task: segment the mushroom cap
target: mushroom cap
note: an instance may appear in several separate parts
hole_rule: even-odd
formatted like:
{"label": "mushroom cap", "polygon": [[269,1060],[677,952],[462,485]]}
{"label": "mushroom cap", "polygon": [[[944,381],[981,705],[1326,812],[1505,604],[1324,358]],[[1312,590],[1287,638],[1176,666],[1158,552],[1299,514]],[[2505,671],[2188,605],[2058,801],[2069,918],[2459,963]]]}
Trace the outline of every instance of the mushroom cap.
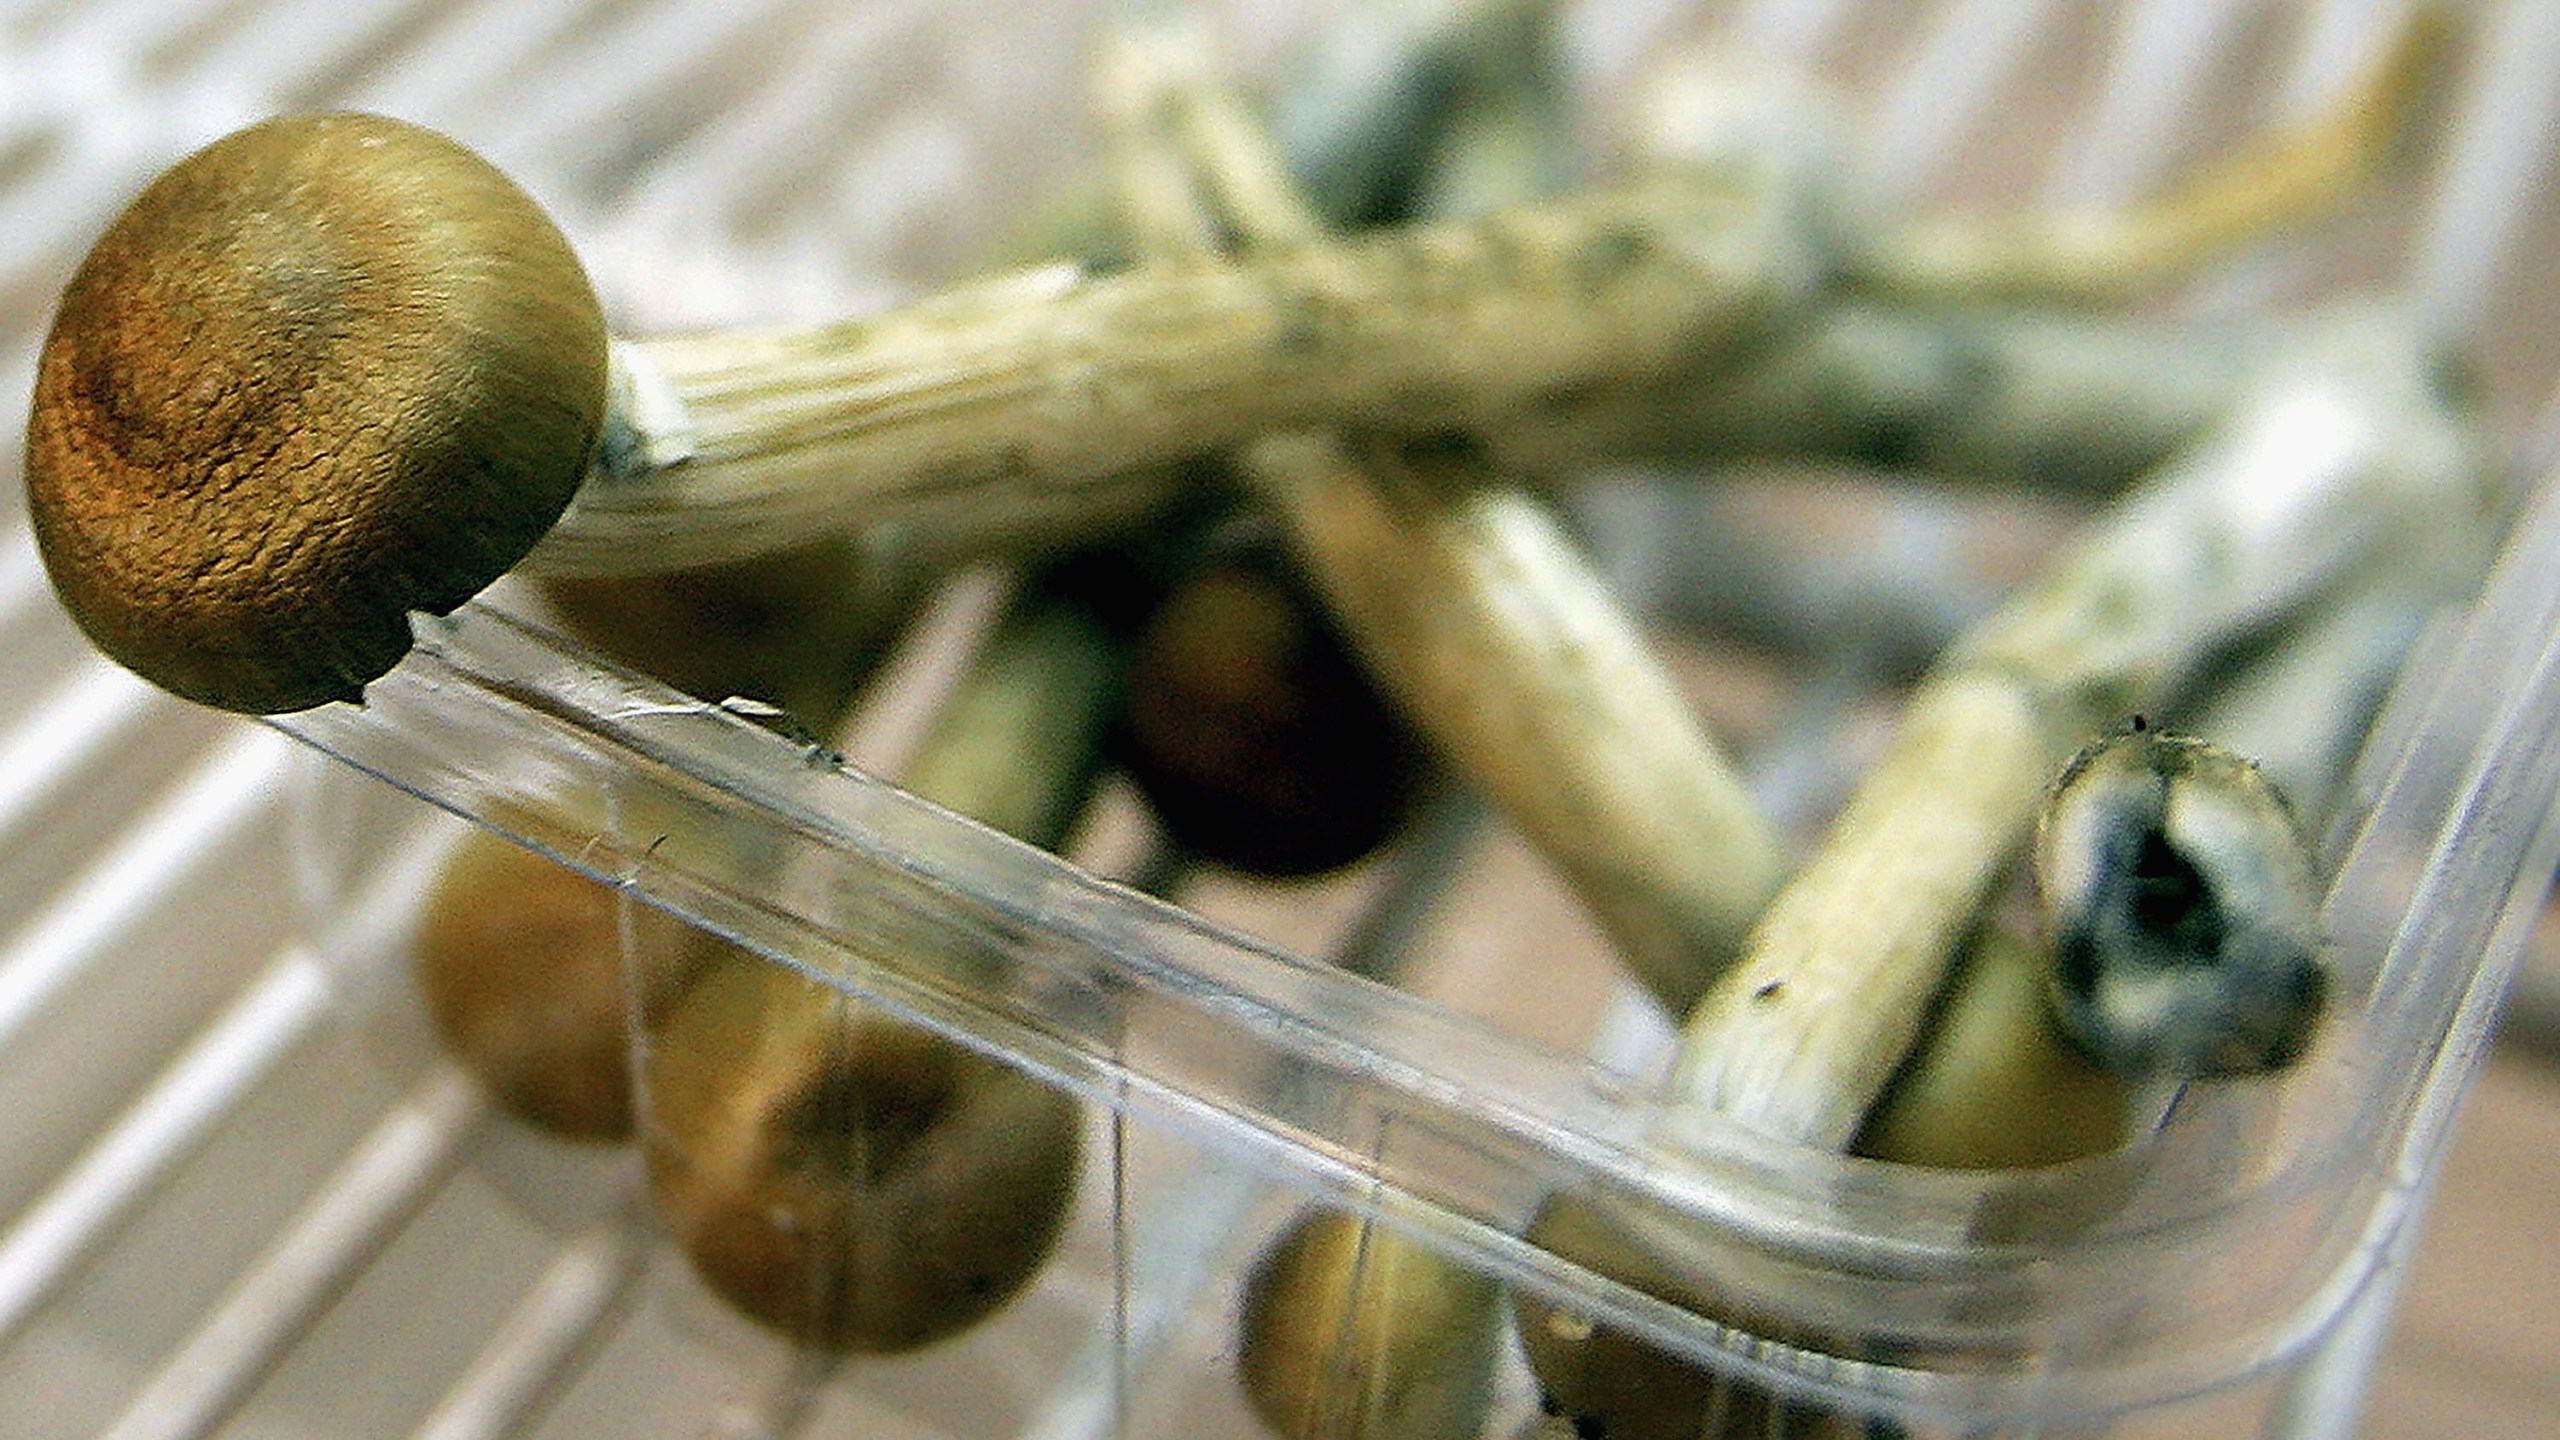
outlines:
{"label": "mushroom cap", "polygon": [[1481,1435],[1494,1395],[1503,1292],[1492,1276],[1436,1254],[1414,1240],[1345,1211],[1318,1210],[1302,1215],[1256,1263],[1247,1283],[1238,1329],[1235,1364],[1249,1402],[1275,1434],[1287,1440],[1430,1440]]}
{"label": "mushroom cap", "polygon": [[1167,832],[1201,856],[1248,874],[1284,878],[1323,873],[1359,861],[1396,833],[1412,810],[1425,760],[1420,743],[1377,689],[1287,559],[1267,542],[1219,549],[1179,582],[1142,626],[1133,645],[1113,753]]}
{"label": "mushroom cap", "polygon": [[487,831],[474,828],[463,837],[428,890],[410,955],[415,987],[439,1039],[506,1112],[549,1133],[576,1140],[621,1141],[632,1133],[631,1044],[633,1022],[650,1023],[670,1009],[705,959],[710,941],[683,921],[628,897],[612,886]]}
{"label": "mushroom cap", "polygon": [[54,586],[77,623],[106,653],[163,688],[221,709],[272,714],[353,699],[410,648],[408,611],[448,612],[510,568],[556,521],[584,476],[602,424],[608,374],[602,310],[568,243],[534,202],[495,168],[444,135],[382,116],[342,113],[279,117],[231,134],[186,158],[149,185],[101,238],[68,283],[40,362],[25,459],[31,521]]}
{"label": "mushroom cap", "polygon": [[707,968],[640,1052],[646,1103],[642,1137],[651,1183],[675,1239],[706,1286],[752,1320],[803,1344],[841,1353],[900,1353],[962,1332],[1002,1306],[1034,1280],[1061,1236],[1075,1198],[1081,1143],[1080,1108],[1072,1097],[1012,1066],[832,991],[815,979],[733,948]]}

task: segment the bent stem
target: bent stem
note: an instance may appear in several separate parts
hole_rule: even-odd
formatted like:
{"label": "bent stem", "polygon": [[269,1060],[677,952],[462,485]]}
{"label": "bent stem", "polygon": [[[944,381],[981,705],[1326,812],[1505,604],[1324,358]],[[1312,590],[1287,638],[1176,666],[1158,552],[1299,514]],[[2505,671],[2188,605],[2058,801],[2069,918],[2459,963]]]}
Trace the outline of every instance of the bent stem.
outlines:
{"label": "bent stem", "polygon": [[[2426,351],[2382,321],[2278,365],[2238,401],[2225,427],[2124,499],[2034,585],[1966,634],[1916,690],[1889,750],[1863,781],[1818,852],[1771,905],[1744,958],[1698,1005],[1684,1030],[1656,1138],[1666,1151],[1713,1151],[1735,1119],[1786,1142],[1908,1164],[1999,1168],[2053,1163],[2112,1148],[2140,1118],[2140,1081],[2103,1070],[2063,1043],[2046,995],[2045,957],[2026,958],[1985,914],[2067,756],[2127,712],[2158,704],[2232,652],[2380,571],[2441,574],[2439,551],[2474,546],[2502,499],[2476,432],[2429,380]],[[1637,1440],[1777,1431],[1845,1433],[1860,1422],[1704,1369],[1614,1328],[1523,1298],[1520,1331],[1550,1401],[1579,1420]],[[1897,1338],[1791,1318],[1787,1296],[1742,1295],[1700,1255],[1700,1237],[1678,1218],[1574,1194],[1550,1203],[1531,1238],[1661,1297],[1783,1342],[1889,1356]],[[1976,1219],[1982,1238],[2015,1245],[2066,1235],[2113,1199],[2104,1182],[2061,1208],[1994,1201]]]}
{"label": "bent stem", "polygon": [[2380,53],[2328,103],[2299,119],[2273,127],[2177,179],[2165,192],[2129,207],[2092,213],[2065,211],[2002,218],[1931,217],[1889,229],[1853,263],[1857,284],[1881,295],[1979,300],[2005,297],[2087,304],[2118,303],[2185,277],[2243,245],[2338,207],[2372,183],[2412,133],[2430,87],[2448,64],[2456,22],[2443,5],[2419,4],[2406,16]]}
{"label": "bent stem", "polygon": [[[1567,876],[1645,984],[1678,1014],[1729,960],[1785,868],[1777,837],[1628,616],[1542,502],[1459,446],[1386,446],[1304,429],[1252,440],[1236,462],[1256,495],[1281,516],[1292,545],[1379,684]],[[1144,253],[1197,253],[1222,229],[1251,254],[1310,244],[1319,224],[1290,188],[1266,137],[1177,40],[1127,37],[1104,70],[1105,106],[1127,137],[1130,223]],[[1166,152],[1189,158],[1201,193],[1164,163]]]}
{"label": "bent stem", "polygon": [[[2213,261],[2317,219],[2375,182],[2417,128],[2428,86],[2442,68],[2451,21],[2421,8],[2365,73],[2304,119],[2248,138],[2148,198],[2120,208],[1996,216],[1929,214],[1844,221],[1841,270],[1822,303],[1741,363],[1722,355],[1651,384],[1586,396],[1580,405],[1524,418],[1489,437],[1504,459],[1536,472],[1609,456],[1697,464],[1771,455],[1830,458],[2101,494],[2119,489],[2204,433],[2244,379],[2303,338],[2259,315],[2173,322],[2114,313],[2126,302],[2162,291]],[[1802,89],[1692,61],[1661,76],[1646,143],[1659,162],[1759,148],[1801,153],[1784,171],[1808,212],[1854,210],[1833,192],[1843,169]]]}

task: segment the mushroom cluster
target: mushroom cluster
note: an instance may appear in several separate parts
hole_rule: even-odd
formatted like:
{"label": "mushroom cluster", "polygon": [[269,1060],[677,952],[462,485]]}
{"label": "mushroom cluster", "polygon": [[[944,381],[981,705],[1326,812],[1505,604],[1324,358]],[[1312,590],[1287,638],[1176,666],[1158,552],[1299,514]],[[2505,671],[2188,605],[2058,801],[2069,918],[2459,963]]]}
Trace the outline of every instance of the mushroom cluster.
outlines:
{"label": "mushroom cluster", "polygon": [[[2316,1047],[2338,993],[2317,919],[2319,867],[2277,783],[2323,784],[2128,715],[2213,727],[2239,661],[2278,666],[2340,597],[2420,605],[2495,536],[2504,497],[2432,339],[2368,309],[2272,329],[2128,319],[2117,293],[2288,222],[2365,171],[2416,90],[2423,34],[2389,55],[2335,123],[2260,142],[2239,170],[2289,178],[2247,195],[2218,171],[2113,227],[2006,228],[1877,215],[1845,194],[1815,124],[1751,112],[1759,90],[1685,71],[1624,176],[1559,187],[1560,67],[1538,6],[1485,6],[1415,52],[1432,100],[1393,107],[1397,143],[1288,156],[1188,36],[1122,35],[1097,66],[1115,254],[1013,270],[850,322],[614,340],[569,244],[523,191],[451,139],[386,116],[323,113],[266,120],[181,160],[113,223],[67,286],[39,370],[25,475],[37,539],[65,608],[103,651],[180,696],[251,714],[355,701],[402,658],[413,612],[444,613],[520,569],[590,645],[712,700],[755,697],[827,733],[926,583],[992,557],[1018,581],[903,784],[1026,843],[1063,849],[1115,765],[1184,857],[1271,877],[1332,871],[1392,846],[1427,780],[1479,790],[1562,877],[1681,1036],[1656,1140],[1705,1148],[1740,1125],[1776,1144],[1939,1168],[2037,1167],[2136,1144],[2178,1085],[2279,1071]],[[515,1112],[567,1135],[639,1142],[672,1231],[709,1285],[763,1324],[824,1350],[904,1350],[966,1329],[1030,1283],[1080,1195],[1081,1105],[885,1006],[722,943],[637,924],[591,882],[473,843],[431,897],[418,974],[442,1031]],[[1891,739],[1817,839],[1770,812],[1558,505],[1560,473],[1774,453],[2069,489],[2089,523],[2009,598],[1963,623],[1906,693]],[[1462,1271],[1410,1239],[1328,1212],[1294,1223],[1247,1280],[1236,1357],[1249,1399],[1285,1434],[1473,1434],[1507,1317],[1553,1406],[1587,1434],[1689,1436],[1793,1419],[1789,1402]],[[1696,1310],[1813,1347],[1894,1343],[1797,1327],[1599,1196],[1560,1195],[1530,1225],[1537,1243]],[[2032,871],[2043,911],[2005,901]]]}

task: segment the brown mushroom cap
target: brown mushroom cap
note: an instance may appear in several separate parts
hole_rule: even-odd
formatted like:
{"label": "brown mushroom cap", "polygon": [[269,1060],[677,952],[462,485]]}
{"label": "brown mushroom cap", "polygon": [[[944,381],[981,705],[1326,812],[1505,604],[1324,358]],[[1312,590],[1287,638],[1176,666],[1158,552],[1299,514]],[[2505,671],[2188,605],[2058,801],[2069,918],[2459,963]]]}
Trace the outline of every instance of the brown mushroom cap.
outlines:
{"label": "brown mushroom cap", "polygon": [[1254,876],[1290,877],[1318,874],[1359,861],[1395,834],[1411,811],[1425,763],[1420,743],[1377,690],[1289,561],[1266,536],[1222,543],[1178,582],[1142,626],[1132,646],[1114,754],[1169,835],[1204,858]]}
{"label": "brown mushroom cap", "polygon": [[1319,1210],[1303,1214],[1256,1263],[1246,1284],[1235,1361],[1248,1400],[1275,1434],[1287,1440],[1451,1440],[1482,1435],[1494,1395],[1496,1361],[1501,1340],[1502,1290],[1493,1277],[1441,1256],[1406,1237],[1343,1211]]}
{"label": "brown mushroom cap", "polygon": [[33,527],[56,589],[79,626],[108,654],[165,689],[222,709],[271,714],[354,698],[409,649],[408,611],[448,612],[507,570],[553,525],[583,478],[603,420],[607,369],[602,311],[569,245],[532,200],[488,163],[438,133],[376,115],[326,114],[274,118],[214,142],[161,175],[109,228],[69,282],[41,359],[25,466]]}
{"label": "brown mushroom cap", "polygon": [[438,1037],[508,1113],[548,1132],[578,1140],[620,1141],[634,1129],[630,1076],[633,1023],[652,1024],[672,1007],[706,957],[711,941],[694,928],[599,881],[483,829],[467,832],[428,890],[411,953],[414,985]]}
{"label": "brown mushroom cap", "polygon": [[964,1331],[1000,1307],[1034,1279],[1060,1237],[1074,1200],[1081,1142],[1080,1108],[1072,1097],[1012,1067],[841,995],[780,965],[735,951],[702,974],[640,1054],[647,1109],[642,1135],[652,1185],[676,1240],[705,1284],[751,1319],[800,1343],[838,1352],[894,1354]]}

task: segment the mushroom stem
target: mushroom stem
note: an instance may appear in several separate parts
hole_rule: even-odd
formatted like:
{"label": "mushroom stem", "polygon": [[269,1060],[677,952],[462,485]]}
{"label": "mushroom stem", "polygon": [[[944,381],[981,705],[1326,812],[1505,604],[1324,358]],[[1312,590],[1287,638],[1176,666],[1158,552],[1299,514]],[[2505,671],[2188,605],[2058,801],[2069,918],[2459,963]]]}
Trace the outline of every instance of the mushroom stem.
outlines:
{"label": "mushroom stem", "polygon": [[1914,303],[1849,294],[1830,297],[1740,364],[1723,355],[1664,379],[1593,395],[1576,407],[1497,428],[1484,438],[1497,458],[1527,474],[1566,472],[1599,456],[1710,468],[1768,458],[1826,460],[1923,472],[1950,481],[2091,496],[2115,494],[2210,428],[2238,384],[2323,321],[2291,322],[2259,316],[2173,320],[1983,302]]}
{"label": "mushroom stem", "polygon": [[[2265,318],[2133,322],[2109,310],[2180,281],[2206,263],[2318,217],[2372,182],[2416,130],[2426,94],[2447,53],[2451,21],[2439,7],[2420,7],[2364,73],[2311,115],[2251,137],[2133,204],[2108,209],[1990,215],[1927,213],[1841,227],[1850,240],[1824,302],[1741,363],[1722,353],[1654,382],[1582,397],[1580,404],[1531,415],[1488,438],[1503,458],[1537,472],[1607,456],[1706,464],[1765,454],[1915,466],[1946,477],[2030,483],[2098,494],[2121,488],[2211,425],[2236,383],[2296,338]],[[1802,88],[1693,58],[1660,77],[1643,139],[1661,164],[1758,151],[1797,152],[1787,172],[1809,207],[1847,208],[1823,191],[1845,169]]]}
{"label": "mushroom stem", "polygon": [[1104,740],[1117,705],[1127,643],[1117,624],[1054,569],[1031,577],[986,638],[901,777],[901,788],[1040,848],[1056,850],[1067,840],[1103,764]]}
{"label": "mushroom stem", "polygon": [[2138,720],[2075,756],[2047,798],[2037,824],[2034,867],[2054,955],[2049,987],[2055,1015],[2073,1043],[2110,1071],[2137,1080],[2235,1076],[2281,1069],[2305,1051],[2329,1001],[2328,948],[2319,917],[2321,890],[2310,846],[2287,803],[2254,762],[2196,737],[2166,734]]}
{"label": "mushroom stem", "polygon": [[2311,352],[2278,363],[2236,403],[2229,422],[2122,501],[2034,585],[1970,631],[1917,687],[1891,743],[1813,857],[1772,903],[1742,960],[1690,1014],[1673,1083],[1672,1140],[1686,1114],[1722,1113],[1808,1146],[1843,1147],[1912,1043],[1955,946],[2036,813],[2049,777],[2092,735],[2163,698],[2223,649],[2271,626],[2366,565],[2429,549],[2446,530],[2465,532],[2504,503],[2473,426],[2437,385],[2433,356],[2386,315]]}
{"label": "mushroom stem", "polygon": [[1851,1151],[1870,1158],[1937,1168],[1995,1170],[2053,1165],[2113,1150],[2132,1138],[2138,1096],[2132,1079],[2103,1068],[2071,1045],[2055,1024],[2045,988],[2052,964],[2048,947],[1994,921],[1985,925],[1963,948],[1928,1033],[1862,1125]]}
{"label": "mushroom stem", "polygon": [[[1789,333],[1791,309],[1847,255],[1894,256],[1901,234],[1889,228],[1854,245],[1831,231],[1803,176],[1730,147],[1710,166],[1669,162],[1619,185],[1419,228],[1328,242],[1296,199],[1250,207],[1262,238],[1222,263],[1202,246],[1157,249],[1162,263],[1102,276],[1055,264],[958,287],[880,316],[841,323],[620,341],[604,459],[533,563],[563,573],[612,573],[653,550],[675,565],[709,564],[861,522],[949,527],[970,547],[1090,531],[1145,511],[1175,483],[1157,465],[1276,430],[1348,421],[1420,434],[1455,429],[1514,435],[1526,453],[1579,457],[1665,443],[1642,407],[1593,403],[1631,386],[1730,429],[1749,425],[1766,388],[1742,384],[1765,356],[1741,344]],[[1867,300],[1793,365],[1828,361],[1820,422],[1835,433],[1929,380],[1908,367],[1913,337],[1873,328],[1892,319],[1937,329],[1933,306],[1994,300],[2006,285],[1995,276],[1901,284],[1927,302],[1908,311]],[[2185,246],[2211,252],[2298,216],[2300,205],[2272,203]],[[2126,360],[2097,327],[2089,358],[2112,379],[2164,373]],[[2031,359],[2050,359],[2064,324],[2015,336]],[[1899,364],[1840,354],[1840,324]],[[1937,347],[1983,348],[1958,317]],[[1214,169],[1242,163],[1231,148],[1207,157]],[[2182,215],[2196,203],[2180,196],[2156,208]]]}
{"label": "mushroom stem", "polygon": [[1420,434],[1484,426],[1571,394],[1653,374],[1771,327],[1822,275],[1821,247],[1800,233],[1783,195],[1749,177],[1669,171],[1620,185],[1480,217],[1219,261],[1212,256],[1100,275],[1061,263],[962,286],[870,319],[796,329],[739,330],[619,343],[620,374],[602,463],[533,558],[553,574],[706,564],[793,544],[848,525],[959,524],[978,535],[1035,533],[1064,516],[1092,525],[1161,497],[1149,468],[1306,424],[1360,423]]}
{"label": "mushroom stem", "polygon": [[[118,218],[72,279],[44,350],[26,447],[30,514],[58,594],[101,647],[167,689],[222,708],[269,714],[351,699],[407,650],[411,613],[449,611],[536,549],[536,567],[569,576],[702,568],[869,526],[903,527],[930,549],[968,550],[1091,535],[1156,505],[1175,486],[1171,463],[1269,432],[1346,424],[1427,436],[1575,422],[1589,439],[1610,392],[1661,389],[1682,373],[1711,385],[1801,325],[1808,300],[1825,287],[1854,290],[1894,232],[1853,225],[1791,133],[1726,135],[1703,157],[1562,199],[1351,240],[1277,244],[1254,256],[1098,274],[1067,264],[985,280],[867,320],[612,343],[568,244],[522,191],[450,140],[379,116],[288,116],[229,136],[173,167]],[[2244,226],[2201,224],[2215,238],[2296,213],[2278,203]],[[2368,119],[2341,132],[2372,145],[2398,127]],[[1979,296],[1983,282],[1920,287]]]}
{"label": "mushroom stem", "polygon": [[1927,217],[1888,227],[1854,264],[1858,285],[1880,294],[1982,300],[2000,296],[2070,303],[2117,303],[2180,278],[2239,246],[2339,206],[2379,174],[2412,133],[2424,99],[2454,51],[2455,19],[2442,4],[2413,6],[2367,67],[2318,110],[2267,130],[2179,178],[2167,191],[2133,206],[2096,213],[2056,211],[2001,218]]}
{"label": "mushroom stem", "polygon": [[[1254,439],[1236,461],[1255,494],[1280,516],[1290,543],[1371,673],[1438,749],[1457,763],[1564,872],[1619,945],[1634,972],[1677,1014],[1730,958],[1784,870],[1775,834],[1627,614],[1539,498],[1491,471],[1464,448],[1369,445],[1317,430]],[[1142,253],[1199,251],[1221,227],[1249,252],[1302,253],[1320,227],[1291,189],[1267,139],[1177,37],[1127,36],[1103,71],[1107,105],[1140,160],[1152,149],[1190,158],[1199,188],[1170,179],[1162,163],[1133,165],[1130,206]]]}
{"label": "mushroom stem", "polygon": [[[2045,948],[1993,921],[1969,939],[1920,1048],[1861,1127],[1854,1153],[1900,1164],[1976,1170],[2014,1169],[2057,1164],[2114,1149],[2130,1136],[2139,1096],[2132,1083],[2093,1064],[2057,1032],[2044,990],[2049,961]],[[1854,1435],[1868,1433],[1857,1420],[1819,1403],[1794,1399],[1751,1381],[1719,1374],[1533,1294],[1513,1299],[1523,1343],[1548,1405],[1585,1433],[1627,1440],[1735,1440],[1766,1435]],[[1743,1318],[1711,1265],[1692,1263],[1648,1225],[1630,1225],[1586,1196],[1562,1195],[1550,1202],[1535,1223],[1532,1239],[1661,1296],[1770,1336],[1851,1348],[1864,1357],[1889,1357],[1897,1343],[1890,1333],[1827,1334],[1818,1340]],[[2068,1230],[2085,1211],[2039,1207],[2023,1218],[1994,1192],[1976,1231],[1984,1243],[2019,1243]]]}

